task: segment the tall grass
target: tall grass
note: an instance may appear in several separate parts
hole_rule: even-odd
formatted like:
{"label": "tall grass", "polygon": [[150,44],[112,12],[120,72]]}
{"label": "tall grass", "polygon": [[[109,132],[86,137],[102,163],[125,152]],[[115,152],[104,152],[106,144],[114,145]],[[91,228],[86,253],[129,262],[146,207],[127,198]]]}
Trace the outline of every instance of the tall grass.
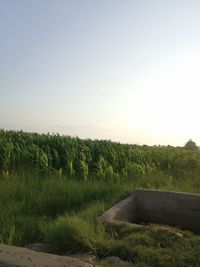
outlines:
{"label": "tall grass", "polygon": [[2,242],[22,245],[28,242],[32,242],[40,240],[42,238],[41,225],[44,223],[54,219],[58,216],[66,212],[77,213],[93,203],[100,202],[107,207],[112,203],[124,195],[128,190],[128,186],[125,184],[122,186],[118,184],[111,184],[109,185],[102,182],[96,182],[76,181],[67,179],[67,177],[43,174],[36,171],[34,172],[29,172],[20,174],[15,173],[6,177],[2,176],[0,178],[0,237]]}

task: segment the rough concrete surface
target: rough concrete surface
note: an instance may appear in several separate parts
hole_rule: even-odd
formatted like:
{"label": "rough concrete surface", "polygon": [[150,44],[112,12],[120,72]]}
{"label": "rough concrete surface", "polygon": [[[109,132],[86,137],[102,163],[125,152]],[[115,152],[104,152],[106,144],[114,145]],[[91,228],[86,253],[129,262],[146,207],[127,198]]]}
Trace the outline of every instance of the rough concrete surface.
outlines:
{"label": "rough concrete surface", "polygon": [[85,252],[83,253],[79,253],[68,255],[69,257],[76,258],[84,262],[89,263],[94,265],[96,263],[96,259],[97,260],[95,255],[89,253],[89,252]]}
{"label": "rough concrete surface", "polygon": [[117,221],[124,221],[134,223],[151,223],[168,224],[168,225],[190,230],[196,233],[200,233],[200,195],[198,194],[185,193],[165,191],[155,190],[137,190],[131,193],[130,193],[128,197],[117,204],[101,215],[101,219],[108,222]]}
{"label": "rough concrete surface", "polygon": [[92,267],[93,265],[86,263],[83,262],[77,259],[65,256],[61,256],[47,253],[37,252],[24,248],[20,247],[10,246],[0,244],[0,267]]}
{"label": "rough concrete surface", "polygon": [[123,260],[118,257],[114,256],[108,256],[110,257],[106,257],[104,261],[110,264],[112,264],[112,266],[117,267],[129,267],[133,265],[129,262]]}
{"label": "rough concrete surface", "polygon": [[126,198],[115,205],[101,215],[100,218],[101,219],[104,221],[111,221],[115,220],[132,222],[136,220],[136,210],[137,206],[136,205],[136,201],[135,196],[131,194],[131,195]]}
{"label": "rough concrete surface", "polygon": [[31,243],[33,244],[28,244],[24,246],[25,248],[36,251],[36,252],[40,252],[49,253],[56,254],[56,252],[54,248],[54,247],[51,246],[47,244],[43,243]]}

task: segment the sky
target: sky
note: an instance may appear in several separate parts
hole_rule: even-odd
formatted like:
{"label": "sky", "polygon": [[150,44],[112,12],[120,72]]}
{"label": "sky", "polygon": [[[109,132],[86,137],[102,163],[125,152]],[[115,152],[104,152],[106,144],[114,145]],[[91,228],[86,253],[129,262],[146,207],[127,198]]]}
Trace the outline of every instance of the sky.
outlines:
{"label": "sky", "polygon": [[200,145],[200,125],[199,121],[200,103],[200,0],[0,0],[0,128],[43,133],[56,133],[94,139],[108,139],[123,143],[155,145],[166,145],[183,146],[190,138]]}

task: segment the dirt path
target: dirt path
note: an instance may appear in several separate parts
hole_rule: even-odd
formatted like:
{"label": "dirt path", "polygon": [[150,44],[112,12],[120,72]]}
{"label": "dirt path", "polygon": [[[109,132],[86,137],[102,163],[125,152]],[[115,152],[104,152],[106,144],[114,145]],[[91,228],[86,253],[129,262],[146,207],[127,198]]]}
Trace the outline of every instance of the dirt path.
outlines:
{"label": "dirt path", "polygon": [[92,267],[93,265],[85,263],[77,259],[68,257],[66,256],[59,256],[57,255],[38,252],[33,251],[25,248],[4,245],[0,244],[0,267]]}

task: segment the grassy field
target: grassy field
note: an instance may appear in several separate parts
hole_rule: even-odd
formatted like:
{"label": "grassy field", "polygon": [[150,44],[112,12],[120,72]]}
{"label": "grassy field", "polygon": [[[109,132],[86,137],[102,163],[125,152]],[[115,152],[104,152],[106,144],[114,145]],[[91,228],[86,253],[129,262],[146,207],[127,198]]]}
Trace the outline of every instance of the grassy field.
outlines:
{"label": "grassy field", "polygon": [[[134,266],[200,266],[200,237],[189,232],[171,228],[163,228],[153,225],[147,228],[145,226],[139,229],[126,224],[118,225],[112,225],[104,224],[98,220],[98,216],[105,210],[116,202],[126,196],[128,192],[138,188],[143,188],[145,183],[147,188],[158,188],[182,191],[200,192],[200,188],[195,187],[192,183],[181,181],[180,185],[168,179],[168,177],[156,178],[156,174],[151,177],[142,177],[130,180],[112,181],[77,181],[69,179],[65,176],[53,174],[45,174],[38,171],[26,172],[21,172],[23,171],[5,176],[1,175],[0,182],[0,238],[2,243],[18,245],[22,246],[26,244],[37,242],[45,242],[54,246],[58,253],[74,253],[78,251],[90,251],[96,255],[100,260],[109,255],[115,255],[127,260],[132,261]],[[176,234],[181,232],[181,236]]]}
{"label": "grassy field", "polygon": [[97,141],[74,139],[68,137],[50,136],[1,131],[0,138],[0,243],[23,246],[27,244],[38,242],[44,242],[52,245],[58,253],[73,253],[83,251],[89,251],[96,255],[99,260],[103,260],[107,255],[115,255],[125,260],[131,261],[134,267],[184,267],[188,266],[195,267],[200,266],[200,237],[188,231],[155,225],[145,226],[138,228],[125,224],[118,225],[102,223],[98,218],[100,214],[115,203],[127,196],[128,192],[138,188],[165,189],[170,190],[200,193],[200,151],[189,151],[181,148],[163,147],[145,147],[122,145],[106,141]]}

